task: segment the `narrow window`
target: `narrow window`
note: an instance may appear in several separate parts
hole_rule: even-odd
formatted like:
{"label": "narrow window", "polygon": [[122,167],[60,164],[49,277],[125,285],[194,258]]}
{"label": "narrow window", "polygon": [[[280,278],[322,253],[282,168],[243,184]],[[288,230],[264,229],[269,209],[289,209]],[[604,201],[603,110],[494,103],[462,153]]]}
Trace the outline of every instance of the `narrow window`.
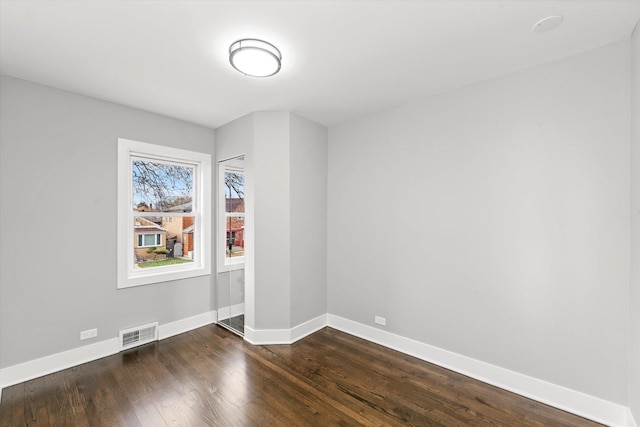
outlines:
{"label": "narrow window", "polygon": [[245,176],[243,166],[243,157],[222,161],[219,165],[219,232],[218,237],[219,271],[224,271],[236,268],[241,268],[244,262],[245,244]]}

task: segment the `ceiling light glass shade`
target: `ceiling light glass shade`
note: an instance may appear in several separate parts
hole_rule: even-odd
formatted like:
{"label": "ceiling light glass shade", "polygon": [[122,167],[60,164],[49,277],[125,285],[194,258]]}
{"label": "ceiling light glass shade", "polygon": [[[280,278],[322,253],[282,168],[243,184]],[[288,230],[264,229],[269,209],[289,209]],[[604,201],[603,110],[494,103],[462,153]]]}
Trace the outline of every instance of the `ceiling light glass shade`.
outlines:
{"label": "ceiling light glass shade", "polygon": [[274,46],[264,41],[255,39],[244,39],[234,42],[229,49],[229,61],[234,68],[245,75],[256,77],[268,77],[278,73],[281,67],[281,62],[282,56],[279,50]]}

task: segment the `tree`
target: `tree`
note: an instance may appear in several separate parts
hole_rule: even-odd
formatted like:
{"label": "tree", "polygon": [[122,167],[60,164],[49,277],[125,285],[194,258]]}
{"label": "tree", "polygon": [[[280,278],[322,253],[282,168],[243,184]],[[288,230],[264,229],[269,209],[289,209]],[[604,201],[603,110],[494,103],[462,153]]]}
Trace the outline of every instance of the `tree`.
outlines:
{"label": "tree", "polygon": [[225,172],[225,184],[227,188],[227,194],[228,198],[237,198],[244,199],[244,174],[229,172]]}
{"label": "tree", "polygon": [[162,163],[140,160],[134,160],[132,164],[134,203],[147,205],[149,203],[161,210],[180,204],[191,202],[192,198],[194,168],[178,164],[168,163]]}

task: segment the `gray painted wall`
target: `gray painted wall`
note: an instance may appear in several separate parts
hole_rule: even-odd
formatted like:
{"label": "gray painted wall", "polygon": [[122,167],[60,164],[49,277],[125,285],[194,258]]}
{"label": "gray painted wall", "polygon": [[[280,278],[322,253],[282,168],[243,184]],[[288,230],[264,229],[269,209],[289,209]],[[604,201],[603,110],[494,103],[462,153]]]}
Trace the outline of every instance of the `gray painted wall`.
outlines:
{"label": "gray painted wall", "polygon": [[640,423],[640,25],[638,25],[633,34],[631,46],[632,54],[632,92],[631,155],[631,225],[632,229],[631,240],[631,273],[630,292],[629,365],[629,405],[636,421]]}
{"label": "gray painted wall", "polygon": [[[116,289],[116,199],[117,141],[119,137],[214,154],[214,131],[192,124],[8,77],[2,76],[0,82],[0,237],[0,369],[5,367],[118,336],[118,330],[154,321],[164,324],[212,310],[212,281],[210,276],[119,290]],[[80,342],[79,331],[98,327],[98,337]]]}
{"label": "gray painted wall", "polygon": [[[325,127],[287,112],[255,112],[216,129],[217,156],[221,159],[245,153],[246,186],[245,279],[245,296],[246,326],[257,330],[276,329],[288,329],[326,313],[326,217],[327,131]],[[226,283],[219,274],[220,284]]]}
{"label": "gray painted wall", "polygon": [[629,308],[629,181],[630,65],[628,41],[474,85],[418,103],[329,129],[328,230],[328,312],[374,327],[374,315],[386,317],[388,331],[595,396],[626,405]]}
{"label": "gray painted wall", "polygon": [[252,164],[254,212],[254,222],[255,314],[255,329],[287,329],[291,328],[290,299],[291,268],[290,187],[289,145],[289,113],[279,112],[254,112],[254,140]]}
{"label": "gray painted wall", "polygon": [[291,327],[296,326],[327,312],[326,299],[326,282],[327,198],[327,129],[323,126],[291,113],[290,118],[290,167],[291,235]]}

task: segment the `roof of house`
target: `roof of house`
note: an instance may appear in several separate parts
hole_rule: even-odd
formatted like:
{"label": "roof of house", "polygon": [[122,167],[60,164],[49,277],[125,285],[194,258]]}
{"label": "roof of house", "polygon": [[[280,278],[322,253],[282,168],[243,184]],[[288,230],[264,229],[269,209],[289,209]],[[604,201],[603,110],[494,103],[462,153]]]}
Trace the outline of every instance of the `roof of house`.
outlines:
{"label": "roof of house", "polygon": [[163,211],[167,212],[192,212],[192,202],[182,204],[178,205],[168,208]]}
{"label": "roof of house", "polygon": [[167,231],[167,229],[145,218],[141,217],[136,217],[134,221],[134,232],[153,231],[159,230],[162,231]]}

